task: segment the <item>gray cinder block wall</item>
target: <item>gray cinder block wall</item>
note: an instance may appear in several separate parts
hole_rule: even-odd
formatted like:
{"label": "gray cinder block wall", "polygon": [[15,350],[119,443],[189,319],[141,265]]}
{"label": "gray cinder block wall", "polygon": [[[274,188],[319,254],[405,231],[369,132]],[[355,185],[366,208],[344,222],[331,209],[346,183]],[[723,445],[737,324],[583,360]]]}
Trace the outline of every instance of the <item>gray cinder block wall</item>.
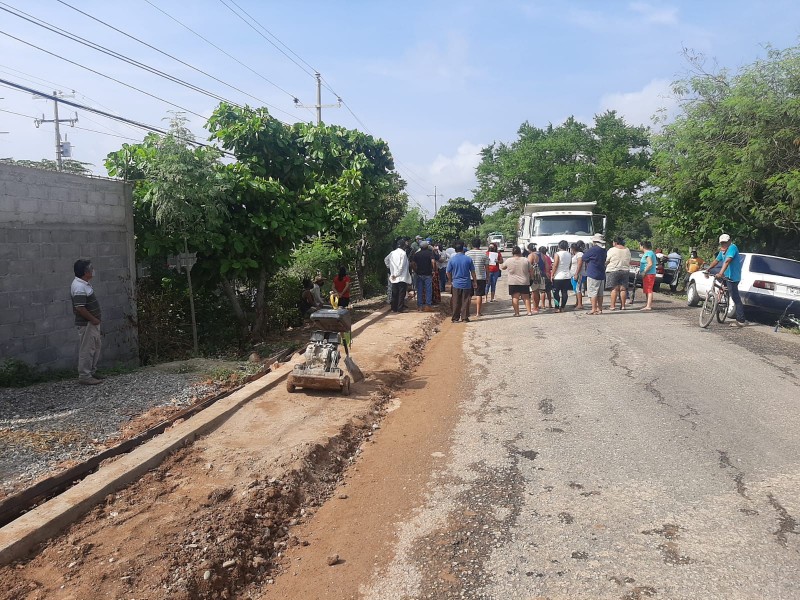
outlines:
{"label": "gray cinder block wall", "polygon": [[101,366],[138,363],[138,354],[133,293],[136,275],[133,230],[133,219],[130,187],[122,182],[9,165],[0,164],[0,362],[12,357],[42,369],[77,368],[77,335],[68,291],[73,278],[73,262],[79,258],[90,258],[97,271],[92,282],[102,308],[103,351],[101,357]]}

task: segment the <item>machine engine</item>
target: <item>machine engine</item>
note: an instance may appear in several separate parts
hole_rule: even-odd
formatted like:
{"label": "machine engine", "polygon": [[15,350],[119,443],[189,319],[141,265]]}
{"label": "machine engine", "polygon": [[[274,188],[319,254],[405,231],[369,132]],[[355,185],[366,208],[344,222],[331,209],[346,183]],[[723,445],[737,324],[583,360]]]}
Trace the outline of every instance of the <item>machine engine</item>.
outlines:
{"label": "machine engine", "polygon": [[324,372],[331,372],[337,369],[340,358],[339,345],[341,340],[338,332],[327,332],[315,331],[312,335],[311,340],[307,346],[304,355],[307,370],[320,370]]}

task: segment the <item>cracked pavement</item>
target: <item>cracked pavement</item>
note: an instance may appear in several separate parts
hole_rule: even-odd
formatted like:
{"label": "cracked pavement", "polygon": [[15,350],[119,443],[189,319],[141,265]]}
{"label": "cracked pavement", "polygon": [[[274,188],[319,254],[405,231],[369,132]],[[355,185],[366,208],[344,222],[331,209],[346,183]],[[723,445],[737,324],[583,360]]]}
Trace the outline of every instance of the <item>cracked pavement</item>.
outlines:
{"label": "cracked pavement", "polygon": [[471,379],[453,435],[449,460],[431,474],[428,496],[411,517],[398,524],[394,560],[388,565],[376,565],[371,584],[360,591],[368,598],[483,598],[513,599],[612,598],[721,599],[798,598],[800,571],[800,343],[761,325],[733,331],[726,327],[697,328],[695,311],[658,297],[652,314],[628,310],[591,317],[580,311],[511,319],[507,301],[487,305],[484,318],[454,327],[466,327],[462,352]]}

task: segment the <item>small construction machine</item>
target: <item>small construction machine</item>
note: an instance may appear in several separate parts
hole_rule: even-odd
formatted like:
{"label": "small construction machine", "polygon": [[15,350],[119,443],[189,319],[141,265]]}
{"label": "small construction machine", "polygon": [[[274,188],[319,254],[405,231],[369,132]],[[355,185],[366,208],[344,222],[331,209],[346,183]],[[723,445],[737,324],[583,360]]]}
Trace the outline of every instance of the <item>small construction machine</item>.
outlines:
{"label": "small construction machine", "polygon": [[[319,309],[310,316],[311,322],[315,329],[304,353],[305,362],[294,367],[287,380],[287,390],[292,393],[298,388],[325,390],[339,390],[344,395],[349,395],[351,382],[355,383],[364,378],[363,374],[349,355],[352,336],[352,318],[349,310],[343,308]],[[347,373],[338,366],[341,359],[340,344],[345,349],[344,363]]]}

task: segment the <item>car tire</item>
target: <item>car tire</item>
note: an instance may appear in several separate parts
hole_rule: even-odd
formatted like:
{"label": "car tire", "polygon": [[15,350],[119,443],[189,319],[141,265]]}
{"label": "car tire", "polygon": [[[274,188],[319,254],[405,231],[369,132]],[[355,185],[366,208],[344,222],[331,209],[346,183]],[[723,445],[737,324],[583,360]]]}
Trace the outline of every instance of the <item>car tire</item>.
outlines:
{"label": "car tire", "polygon": [[659,292],[660,290],[661,282],[657,281],[654,282],[653,291],[655,292]]}
{"label": "car tire", "polygon": [[697,292],[695,283],[691,282],[687,290],[687,305],[691,307],[696,307],[700,302],[700,298],[698,292]]}

